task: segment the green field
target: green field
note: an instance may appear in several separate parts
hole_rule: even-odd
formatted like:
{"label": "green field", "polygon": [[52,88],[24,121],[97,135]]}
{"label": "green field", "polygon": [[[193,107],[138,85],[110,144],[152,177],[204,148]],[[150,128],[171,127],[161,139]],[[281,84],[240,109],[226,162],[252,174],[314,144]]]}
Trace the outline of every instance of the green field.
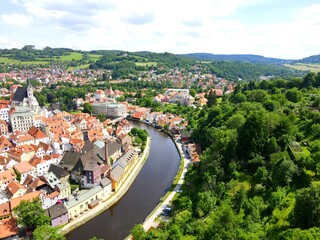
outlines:
{"label": "green field", "polygon": [[[26,64],[30,65],[47,64],[51,61],[58,61],[67,62],[74,61],[78,61],[83,59],[83,55],[82,53],[74,52],[69,52],[68,54],[60,57],[59,56],[43,58],[37,58],[36,61],[22,61],[14,59],[11,59],[9,55],[0,57],[0,63],[15,64]],[[102,57],[102,55],[94,54],[89,54],[90,60],[94,61],[94,62],[98,60]],[[69,69],[80,68],[88,68],[90,64],[84,64],[79,66],[71,68]]]}
{"label": "green field", "polygon": [[33,65],[42,64],[46,64],[49,62],[45,61],[22,61],[14,59],[12,59],[5,57],[0,57],[0,63],[15,64],[24,64]]}
{"label": "green field", "polygon": [[75,52],[71,52],[67,55],[61,56],[60,59],[62,61],[68,61],[81,60],[83,58],[83,54],[81,53]]}
{"label": "green field", "polygon": [[303,63],[299,63],[295,64],[285,64],[284,66],[298,70],[307,71],[315,72],[317,72],[315,73],[320,72],[320,64],[316,64]]}
{"label": "green field", "polygon": [[74,67],[69,67],[68,70],[80,69],[84,69],[89,68],[89,65],[91,64],[83,64],[85,65],[81,65]]}
{"label": "green field", "polygon": [[157,66],[157,62],[136,62],[135,64],[138,66]]}
{"label": "green field", "polygon": [[91,59],[96,61],[100,59],[103,55],[93,54],[89,54],[89,56]]}

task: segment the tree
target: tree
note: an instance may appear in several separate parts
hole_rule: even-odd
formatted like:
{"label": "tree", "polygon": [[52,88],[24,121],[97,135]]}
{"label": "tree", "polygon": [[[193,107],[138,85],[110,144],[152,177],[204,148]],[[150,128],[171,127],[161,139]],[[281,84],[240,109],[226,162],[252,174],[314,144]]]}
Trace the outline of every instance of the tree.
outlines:
{"label": "tree", "polygon": [[199,192],[197,198],[198,196],[198,199],[196,207],[196,211],[199,216],[200,217],[201,217],[207,214],[215,207],[216,203],[216,198],[211,195],[213,194],[209,191],[205,191],[207,192]]}
{"label": "tree", "polygon": [[289,89],[286,93],[285,95],[288,100],[295,103],[299,102],[301,100],[302,96],[301,91],[296,88],[291,88],[293,89]]}
{"label": "tree", "polygon": [[209,93],[207,104],[208,108],[209,107],[213,106],[217,104],[217,99],[216,92],[211,90]]}
{"label": "tree", "polygon": [[296,239],[303,240],[316,239],[320,239],[320,229],[318,228],[311,228],[307,230],[302,230],[298,228],[294,228],[296,229],[289,229],[280,233],[279,235],[279,239],[282,240],[289,240]]}
{"label": "tree", "polygon": [[35,231],[33,232],[33,236],[35,240],[65,240],[66,238],[59,232],[58,228],[50,226],[51,225],[44,225],[37,227]]}
{"label": "tree", "polygon": [[247,117],[246,121],[242,127],[240,131],[239,138],[240,138],[239,143],[239,153],[243,156],[247,158],[251,158],[253,154],[259,154],[263,156],[263,152],[265,148],[266,143],[266,139],[268,139],[269,133],[269,120],[265,110],[263,111],[254,111]]}
{"label": "tree", "polygon": [[296,227],[303,229],[307,229],[313,227],[320,227],[320,187],[318,186],[314,186],[306,188],[297,191],[296,197],[296,201],[294,209],[294,222]]}
{"label": "tree", "polygon": [[240,113],[236,113],[238,114],[233,115],[227,120],[227,124],[228,128],[235,129],[239,129],[245,122],[245,117]]}
{"label": "tree", "polygon": [[190,89],[189,92],[192,97],[195,97],[196,95],[196,90],[194,89]]}
{"label": "tree", "polygon": [[283,156],[273,165],[271,175],[272,175],[273,183],[277,186],[287,186],[291,183],[294,176],[298,174],[299,170],[297,166],[290,158]]}
{"label": "tree", "polygon": [[315,73],[313,72],[309,72],[303,79],[303,81],[301,85],[302,88],[307,88],[314,85],[315,81]]}
{"label": "tree", "polygon": [[268,95],[266,91],[258,89],[259,90],[253,90],[248,92],[247,97],[247,99],[248,101],[257,102],[263,103],[264,102],[268,99]]}
{"label": "tree", "polygon": [[96,117],[101,121],[99,122],[104,122],[106,120],[106,116],[104,114],[100,114]]}
{"label": "tree", "polygon": [[87,102],[83,104],[83,111],[81,112],[86,113],[92,114],[93,108],[91,104]]}
{"label": "tree", "polygon": [[45,212],[42,207],[41,201],[39,198],[35,198],[32,202],[30,201],[21,201],[21,202],[18,206],[13,209],[15,214],[17,217],[17,222],[26,228],[27,227],[33,230],[40,226],[49,224],[50,220],[49,216],[45,214]]}
{"label": "tree", "polygon": [[143,224],[136,224],[133,228],[132,230],[131,228],[130,234],[133,236],[134,240],[142,240],[146,239],[147,234],[146,233],[142,225]]}
{"label": "tree", "polygon": [[239,239],[239,229],[243,220],[241,214],[237,215],[235,213],[230,206],[225,202],[223,202],[223,203],[211,216],[209,220],[210,221],[209,226],[209,237],[208,235],[206,239]]}

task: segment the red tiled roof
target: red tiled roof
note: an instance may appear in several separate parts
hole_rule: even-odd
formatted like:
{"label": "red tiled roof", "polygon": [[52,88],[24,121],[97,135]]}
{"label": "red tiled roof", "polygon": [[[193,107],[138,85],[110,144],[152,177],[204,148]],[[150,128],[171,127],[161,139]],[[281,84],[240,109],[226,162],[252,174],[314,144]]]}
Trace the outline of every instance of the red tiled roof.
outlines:
{"label": "red tiled roof", "polygon": [[36,139],[40,139],[47,138],[47,135],[39,129],[33,126],[29,129],[28,133]]}
{"label": "red tiled roof", "polygon": [[3,172],[0,172],[0,181],[3,180],[1,181],[6,182],[16,179],[17,176],[16,175],[13,169],[10,169]]}
{"label": "red tiled roof", "polygon": [[17,226],[16,220],[13,218],[8,219],[2,220],[1,224],[0,225],[0,239],[3,239],[9,237],[13,235],[17,235],[19,232],[19,228]]}
{"label": "red tiled roof", "polygon": [[13,195],[20,189],[25,189],[25,187],[18,182],[17,181],[13,181],[9,183],[6,189],[8,193],[9,192],[12,196]]}
{"label": "red tiled roof", "polygon": [[59,196],[60,193],[57,191],[55,191],[46,196],[47,198],[51,198],[52,199],[58,196]]}
{"label": "red tiled roof", "polygon": [[20,197],[15,198],[10,200],[11,209],[14,210],[15,207],[19,205],[22,200],[31,201],[35,198],[36,198],[40,196],[40,192],[38,191],[33,191],[35,192],[31,192],[24,195]]}
{"label": "red tiled roof", "polygon": [[27,162],[20,162],[22,163],[15,164],[13,167],[15,170],[21,174],[29,172],[33,170],[33,167]]}
{"label": "red tiled roof", "polygon": [[7,203],[0,204],[0,218],[3,216],[5,216],[12,213],[11,212],[11,211],[9,202],[5,202]]}

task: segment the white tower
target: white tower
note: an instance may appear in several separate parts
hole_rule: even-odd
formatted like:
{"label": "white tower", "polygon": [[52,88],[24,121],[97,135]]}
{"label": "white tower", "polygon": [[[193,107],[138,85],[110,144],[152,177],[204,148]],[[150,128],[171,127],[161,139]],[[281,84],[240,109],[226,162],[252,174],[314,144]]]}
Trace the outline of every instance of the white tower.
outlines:
{"label": "white tower", "polygon": [[28,103],[29,107],[35,107],[39,106],[39,105],[36,98],[34,97],[33,92],[32,86],[30,81],[29,80],[28,78],[27,83],[28,81],[27,91]]}

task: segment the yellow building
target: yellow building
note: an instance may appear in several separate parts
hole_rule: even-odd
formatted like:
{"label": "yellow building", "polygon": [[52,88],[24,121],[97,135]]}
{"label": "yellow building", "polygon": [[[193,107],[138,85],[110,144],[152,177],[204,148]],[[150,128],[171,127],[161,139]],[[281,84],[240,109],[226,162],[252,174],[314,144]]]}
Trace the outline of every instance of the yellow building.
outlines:
{"label": "yellow building", "polygon": [[130,173],[132,168],[137,160],[138,156],[137,152],[133,149],[131,149],[123,155],[120,159],[113,164],[111,172],[110,177],[112,181],[112,190],[116,192],[117,189],[123,182]]}
{"label": "yellow building", "polygon": [[85,212],[89,210],[89,205],[101,201],[104,197],[103,193],[103,189],[100,185],[96,187],[88,190],[84,190],[82,191],[76,196],[65,203],[65,205],[67,209],[69,217],[69,219],[72,219],[77,217]]}

